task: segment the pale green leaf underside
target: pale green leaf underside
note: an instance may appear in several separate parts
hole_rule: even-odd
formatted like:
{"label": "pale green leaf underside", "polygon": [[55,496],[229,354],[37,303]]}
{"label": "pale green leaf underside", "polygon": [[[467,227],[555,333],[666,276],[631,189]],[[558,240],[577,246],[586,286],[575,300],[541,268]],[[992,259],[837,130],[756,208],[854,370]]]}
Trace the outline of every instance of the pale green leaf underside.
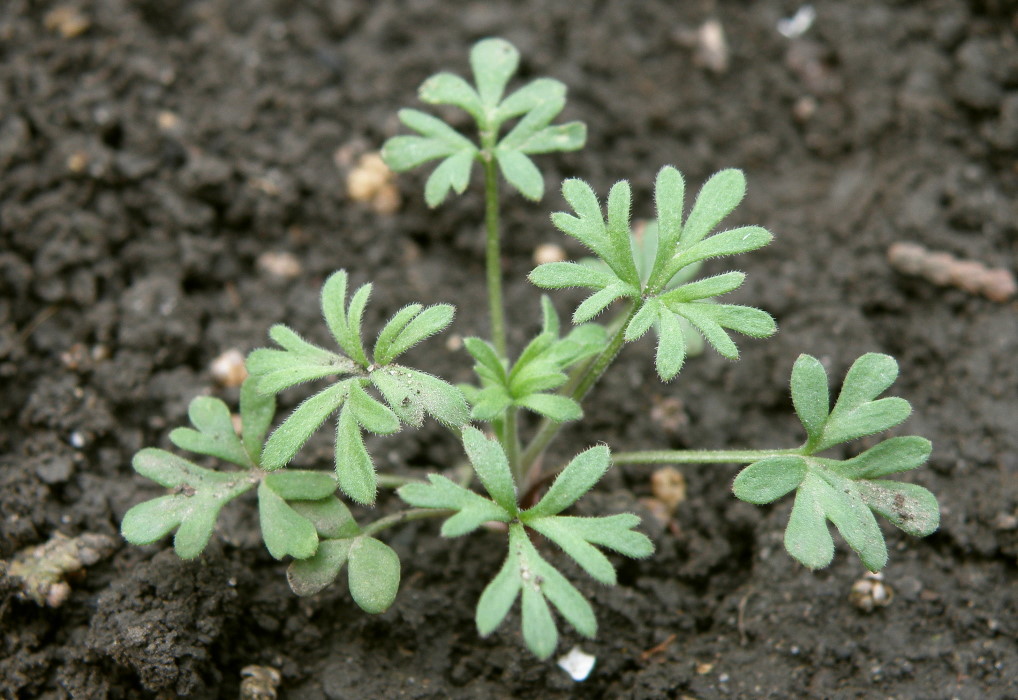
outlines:
{"label": "pale green leaf underside", "polygon": [[263,539],[270,554],[277,559],[282,559],[288,555],[296,559],[305,559],[314,555],[318,546],[318,535],[313,523],[295,511],[267,482],[263,481],[258,488],[259,513]]}
{"label": "pale green leaf underside", "polygon": [[385,544],[371,537],[357,536],[343,539],[326,539],[321,542],[314,556],[291,562],[286,573],[290,587],[299,596],[310,596],[322,591],[336,579],[344,565],[348,565],[348,584],[351,595],[355,603],[366,612],[376,614],[383,612],[391,606],[397,593],[400,579],[400,562],[395,552]]}
{"label": "pale green leaf underside", "polygon": [[372,614],[382,613],[390,607],[396,596],[400,580],[400,563],[397,554],[387,545],[376,539],[369,537],[359,537],[354,540],[349,550],[348,562],[349,589],[353,599],[361,609]]}

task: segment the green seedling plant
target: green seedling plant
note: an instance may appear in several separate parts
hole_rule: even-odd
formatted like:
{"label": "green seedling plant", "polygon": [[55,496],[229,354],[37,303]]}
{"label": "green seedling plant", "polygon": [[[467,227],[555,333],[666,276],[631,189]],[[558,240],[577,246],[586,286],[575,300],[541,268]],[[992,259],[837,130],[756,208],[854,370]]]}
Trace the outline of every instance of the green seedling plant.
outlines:
{"label": "green seedling plant", "polygon": [[[723,170],[705,181],[686,214],[686,182],[676,167],[664,166],[654,184],[655,219],[643,227],[631,228],[631,189],[624,180],[611,187],[604,204],[583,180],[567,179],[561,189],[571,211],[552,214],[552,224],[590,251],[587,260],[542,263],[528,277],[539,289],[589,289],[566,329],[550,298],[540,298],[541,330],[514,356],[509,353],[501,289],[499,177],[531,201],[542,198],[545,180],[530,156],[582,147],[586,136],[582,123],[551,124],[565,106],[565,87],[556,80],[540,78],[503,96],[520,56],[504,39],[485,39],[470,52],[475,84],[443,72],[421,85],[422,101],[461,108],[477,123],[476,143],[429,113],[403,109],[399,118],[417,134],[392,137],[383,147],[383,159],[398,172],[439,159],[424,188],[430,207],[468,188],[474,162],[481,163],[484,180],[490,338],[468,337],[463,342],[478,381],[461,387],[398,361],[407,351],[446,329],[454,319],[453,306],[410,303],[381,325],[369,349],[365,329],[371,283],[352,290],[347,271],[333,273],[321,288],[321,312],[335,348],[316,345],[281,323],[268,332],[276,347],[255,349],[246,360],[249,377],[240,389],[239,429],[222,399],[199,396],[189,406],[190,428],[178,428],[168,435],[175,447],[229,467],[216,470],[162,449],[146,448],[134,456],[134,470],[171,491],[130,508],[121,526],[127,541],[148,545],[175,531],[174,548],[183,559],[197,558],[210,541],[222,506],[252,490],[256,494],[262,536],[271,557],[289,560],[287,579],[297,595],[313,595],[335,582],[344,568],[352,600],[370,614],[386,611],[397,595],[402,567],[397,553],[377,536],[412,519],[442,518],[441,536],[504,540],[507,554],[476,603],[476,628],[483,637],[496,632],[519,600],[522,639],[533,654],[545,660],[559,643],[556,613],[580,635],[593,638],[598,627],[593,607],[560,569],[564,555],[600,585],[617,583],[612,555],[643,559],[655,549],[633,513],[572,516],[567,512],[616,464],[743,464],[732,486],[736,498],[763,505],[795,493],[784,539],[788,554],[811,570],[829,565],[836,549],[828,521],[871,572],[887,564],[887,548],[877,515],[909,534],[924,537],[939,527],[939,505],[929,490],[885,477],[919,467],[929,459],[931,443],[920,436],[892,436],[851,457],[823,456],[830,450],[895,427],[912,411],[905,399],[881,396],[898,376],[896,360],[871,352],[852,363],[832,409],[828,378],[819,359],[803,354],[792,367],[791,400],[807,438],[795,448],[611,452],[605,443],[586,447],[564,465],[551,464],[546,451],[565,424],[583,419],[583,402],[625,346],[651,333],[656,337],[655,372],[663,382],[674,380],[688,359],[708,346],[732,361],[740,357],[733,334],[765,339],[777,330],[766,311],[724,301],[746,278],[740,270],[699,278],[703,262],[752,252],[770,243],[772,235],[759,225],[716,230],[744,197],[746,182],[740,170]],[[383,436],[422,426],[430,417],[461,445],[466,459],[419,478],[380,472],[367,447]],[[327,425],[334,431],[334,462],[328,471],[288,467],[316,431]],[[319,384],[274,429],[277,394],[312,382]],[[371,508],[389,488],[407,507],[386,498],[379,518]]]}

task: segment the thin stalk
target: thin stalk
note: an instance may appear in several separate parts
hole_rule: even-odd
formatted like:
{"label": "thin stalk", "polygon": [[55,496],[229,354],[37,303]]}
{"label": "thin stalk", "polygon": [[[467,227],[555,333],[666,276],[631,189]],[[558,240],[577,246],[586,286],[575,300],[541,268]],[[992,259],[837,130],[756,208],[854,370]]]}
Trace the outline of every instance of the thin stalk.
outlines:
{"label": "thin stalk", "polygon": [[366,526],[362,531],[362,536],[372,536],[376,533],[402,523],[417,520],[436,517],[442,517],[452,515],[455,511],[443,509],[419,508],[411,509],[402,510],[379,519]]}
{"label": "thin stalk", "polygon": [[386,488],[397,489],[407,484],[416,483],[427,483],[425,480],[414,477],[402,476],[394,474],[378,473],[376,477],[379,488]]}
{"label": "thin stalk", "polygon": [[[618,355],[624,343],[625,330],[629,322],[641,305],[632,302],[623,317],[623,321],[616,327],[608,344],[592,362],[585,364],[581,373],[574,376],[567,386],[565,394],[580,402],[600,378]],[[537,433],[525,449],[520,460],[520,473],[526,473],[530,467],[543,452],[561,429],[562,424],[545,418],[541,423]]]}
{"label": "thin stalk", "polygon": [[802,448],[765,450],[654,450],[612,453],[612,463],[617,464],[663,464],[750,463],[758,461],[767,457],[785,455],[802,455]]}
{"label": "thin stalk", "polygon": [[524,475],[520,467],[520,443],[518,425],[518,409],[510,406],[506,411],[505,415],[503,443],[507,458],[515,483],[522,484]]}
{"label": "thin stalk", "polygon": [[[498,177],[495,159],[492,150],[494,144],[486,144],[481,157],[484,164],[486,221],[486,274],[492,337],[495,348],[501,357],[507,357],[507,350],[504,305],[502,287]],[[482,140],[489,141],[482,132]]]}

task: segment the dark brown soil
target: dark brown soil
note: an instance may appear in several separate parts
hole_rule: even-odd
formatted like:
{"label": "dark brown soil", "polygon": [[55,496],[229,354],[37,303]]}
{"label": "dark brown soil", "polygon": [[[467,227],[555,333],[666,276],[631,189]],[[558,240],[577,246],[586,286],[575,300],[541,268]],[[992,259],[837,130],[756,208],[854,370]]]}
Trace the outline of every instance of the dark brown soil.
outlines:
{"label": "dark brown soil", "polygon": [[[903,367],[896,388],[916,409],[901,431],[929,436],[936,447],[929,466],[908,477],[938,493],[944,511],[941,531],[921,542],[889,530],[891,605],[866,615],[847,600],[863,566],[841,548],[832,568],[812,575],[784,554],[780,541],[790,502],[761,509],[737,502],[728,490],[737,466],[685,467],[690,493],[671,526],[644,523],[659,551],[650,561],[620,562],[620,586],[608,589],[575,575],[599,613],[600,635],[593,643],[565,634],[561,652],[578,643],[598,660],[591,678],[578,685],[552,662],[538,664],[522,646],[515,617],[488,640],[476,637],[472,608],[504,555],[495,533],[443,542],[431,521],[390,532],[405,567],[398,602],[381,617],[362,614],[339,585],[309,600],[296,598],[255,534],[252,500],[227,508],[211,546],[197,562],[179,562],[165,542],[148,548],[123,547],[73,581],[71,598],[56,610],[18,599],[11,579],[0,579],[0,686],[8,698],[236,697],[246,664],[276,666],[285,698],[1011,698],[1018,697],[1018,326],[1015,307],[900,275],[885,262],[888,245],[904,239],[997,267],[1015,268],[1018,238],[1018,13],[1004,0],[817,2],[814,27],[796,40],[779,35],[775,22],[794,13],[796,2],[490,2],[215,0],[3,0],[0,23],[0,558],[61,534],[116,533],[125,510],[158,491],[129,468],[135,450],[165,441],[196,394],[236,395],[215,385],[208,366],[224,350],[258,347],[275,321],[319,334],[317,295],[323,276],[342,266],[376,285],[370,325],[409,301],[457,303],[456,335],[485,334],[479,197],[476,190],[432,213],[422,204],[423,175],[400,177],[403,210],[383,217],[344,194],[350,160],[398,132],[395,111],[414,102],[417,84],[439,68],[465,72],[468,47],[484,35],[503,35],[521,48],[523,77],[551,75],[571,86],[566,118],[587,121],[590,141],[583,152],[541,158],[550,192],[539,206],[506,195],[506,268],[515,348],[535,329],[538,293],[525,280],[537,244],[561,241],[547,214],[564,206],[555,186],[565,175],[587,178],[600,193],[623,177],[634,184],[637,215],[651,215],[651,182],[662,164],[675,164],[695,186],[723,166],[745,169],[750,193],[732,222],[763,224],[777,236],[769,248],[736,261],[750,276],[738,299],[770,310],[782,329],[772,340],[742,342],[743,360],[699,357],[669,386],[654,379],[649,340],[630,347],[588,403],[589,420],[554,444],[558,459],[600,440],[617,449],[665,447],[787,447],[802,440],[786,394],[789,370],[800,351],[820,356],[838,376],[863,351],[889,351]],[[457,447],[439,430],[427,429],[378,444],[382,467],[415,472],[457,460]],[[651,468],[616,468],[585,504],[588,513],[641,508]],[[726,72],[700,66],[686,38],[710,17],[721,21],[731,53]],[[437,339],[413,357],[416,364],[456,382],[469,379],[469,362]],[[269,252],[296,254],[304,272],[291,280],[275,279],[256,264]],[[669,429],[648,417],[654,401],[680,400],[679,422]],[[48,13],[60,5],[77,7],[89,25],[77,36],[73,25]],[[328,465],[327,439],[302,462]]]}

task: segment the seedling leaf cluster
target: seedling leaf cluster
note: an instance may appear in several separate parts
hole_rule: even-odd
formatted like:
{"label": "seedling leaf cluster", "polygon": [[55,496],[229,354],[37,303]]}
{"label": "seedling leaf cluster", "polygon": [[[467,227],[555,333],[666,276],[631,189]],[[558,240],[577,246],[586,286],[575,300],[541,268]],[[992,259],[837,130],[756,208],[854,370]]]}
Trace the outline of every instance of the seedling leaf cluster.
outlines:
{"label": "seedling leaf cluster", "polygon": [[[792,367],[791,400],[807,436],[798,448],[695,450],[655,449],[614,454],[595,436],[565,464],[554,464],[546,451],[566,423],[583,419],[585,400],[626,344],[656,335],[655,370],[662,382],[674,381],[688,360],[707,346],[731,361],[741,356],[732,334],[764,339],[778,330],[767,311],[722,300],[741,286],[747,275],[738,269],[700,277],[703,262],[752,252],[770,243],[773,235],[758,225],[717,230],[745,196],[746,179],[738,169],[721,170],[704,183],[686,213],[686,180],[674,166],[660,168],[654,184],[655,218],[633,226],[631,186],[623,180],[612,186],[603,204],[591,185],[573,177],[562,184],[562,194],[571,211],[552,214],[552,225],[587,248],[590,258],[541,264],[528,277],[539,289],[590,289],[565,328],[551,298],[540,297],[541,330],[514,355],[508,347],[501,275],[500,178],[535,202],[544,194],[544,178],[531,156],[581,148],[587,134],[583,123],[552,124],[565,107],[565,85],[542,77],[505,95],[519,62],[518,51],[503,39],[484,39],[469,54],[474,84],[452,73],[438,73],[420,87],[423,102],[460,108],[477,124],[476,142],[433,115],[409,108],[399,112],[400,120],[416,134],[393,136],[382,148],[383,159],[398,172],[439,160],[425,184],[425,199],[432,208],[467,189],[475,161],[483,166],[489,334],[466,337],[462,359],[472,365],[476,382],[457,385],[399,361],[406,352],[447,329],[455,319],[453,305],[409,303],[380,325],[372,345],[365,340],[372,284],[352,288],[350,273],[341,269],[325,279],[320,295],[324,329],[336,347],[321,347],[282,323],[268,330],[273,346],[251,351],[236,417],[220,398],[198,397],[189,405],[190,424],[168,434],[175,448],[202,458],[202,464],[164,449],[144,448],[133,458],[134,469],[170,492],[133,506],[123,518],[122,533],[132,544],[152,544],[173,532],[177,555],[193,560],[209,545],[221,508],[253,491],[263,540],[271,557],[288,561],[287,580],[296,595],[311,596],[334,584],[344,571],[352,600],[367,613],[384,613],[397,598],[401,574],[400,554],[382,540],[384,531],[414,520],[441,518],[440,535],[503,543],[505,556],[477,601],[475,619],[480,636],[495,634],[519,601],[522,642],[539,658],[549,658],[559,642],[558,616],[582,637],[595,637],[598,622],[592,604],[560,568],[567,559],[598,584],[616,585],[616,558],[646,559],[655,548],[633,513],[579,516],[569,510],[617,464],[744,463],[732,486],[736,498],[766,505],[795,492],[784,540],[789,555],[810,569],[827,566],[836,552],[829,521],[869,571],[881,570],[888,552],[876,515],[911,535],[926,536],[938,528],[939,510],[934,495],[919,485],[884,478],[925,464],[932,444],[918,435],[890,437],[847,459],[823,455],[831,449],[896,428],[912,411],[905,399],[881,396],[897,377],[898,365],[890,356],[870,352],[853,362],[832,409],[827,373],[819,359],[803,354]],[[463,449],[464,463],[443,465],[419,478],[382,472],[369,449],[379,438],[422,426],[431,418]],[[327,423],[334,432],[334,460],[329,469],[296,469],[288,466]],[[298,387],[306,396],[277,423],[277,395]],[[390,487],[404,507],[379,492]]]}

